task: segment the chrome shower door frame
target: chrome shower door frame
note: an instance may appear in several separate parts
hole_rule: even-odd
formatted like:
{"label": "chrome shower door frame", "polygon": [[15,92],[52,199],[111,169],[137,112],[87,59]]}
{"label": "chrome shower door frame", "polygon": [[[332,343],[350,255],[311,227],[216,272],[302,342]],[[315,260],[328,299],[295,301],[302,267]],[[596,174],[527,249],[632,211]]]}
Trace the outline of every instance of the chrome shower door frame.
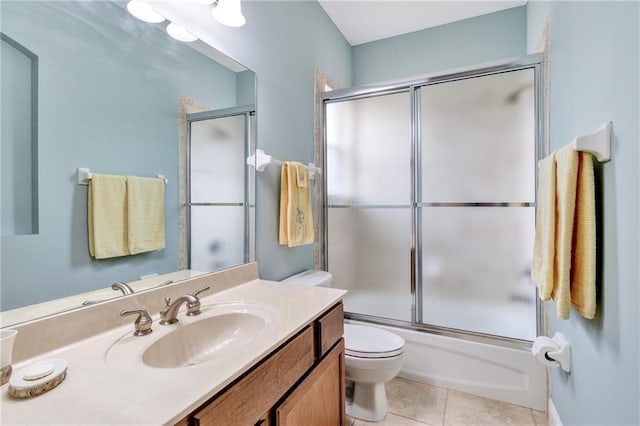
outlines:
{"label": "chrome shower door frame", "polygon": [[252,262],[250,244],[252,243],[251,232],[251,218],[250,209],[253,207],[251,201],[253,197],[252,188],[255,188],[255,183],[250,183],[251,169],[245,162],[244,167],[244,201],[239,203],[223,203],[219,202],[207,203],[202,203],[192,202],[191,196],[191,124],[196,122],[235,116],[244,116],[244,139],[243,143],[245,159],[255,150],[255,146],[252,146],[251,117],[255,115],[255,105],[245,105],[230,108],[193,113],[187,115],[187,169],[186,177],[187,185],[187,198],[186,202],[187,214],[186,220],[187,256],[187,262],[188,268],[191,268],[191,219],[192,213],[191,208],[195,206],[204,206],[227,207],[234,206],[243,208],[244,240],[243,246],[244,254],[243,252],[244,263]]}
{"label": "chrome shower door frame", "polygon": [[[427,332],[473,341],[526,350],[530,349],[532,342],[527,340],[456,329],[422,323],[423,272],[422,267],[422,219],[420,213],[421,207],[435,206],[442,203],[421,203],[421,152],[422,146],[419,114],[421,110],[419,88],[431,85],[527,69],[534,69],[534,83],[535,163],[530,166],[534,168],[536,185],[535,192],[537,196],[537,161],[545,156],[548,151],[547,141],[543,141],[543,54],[535,54],[482,65],[429,74],[415,78],[377,85],[369,85],[326,92],[323,95],[324,120],[323,127],[324,170],[328,170],[327,165],[327,104],[348,101],[403,92],[410,91],[411,113],[411,188],[410,287],[412,302],[411,322],[363,314],[346,312],[345,317],[349,319]],[[327,179],[324,179],[323,198],[323,211],[325,228],[323,232],[324,244],[324,269],[328,271],[328,204]],[[446,203],[450,205],[464,206],[481,204],[488,207],[502,206],[535,207],[536,203]],[[536,330],[538,335],[543,329],[543,307],[538,297],[536,288]]]}

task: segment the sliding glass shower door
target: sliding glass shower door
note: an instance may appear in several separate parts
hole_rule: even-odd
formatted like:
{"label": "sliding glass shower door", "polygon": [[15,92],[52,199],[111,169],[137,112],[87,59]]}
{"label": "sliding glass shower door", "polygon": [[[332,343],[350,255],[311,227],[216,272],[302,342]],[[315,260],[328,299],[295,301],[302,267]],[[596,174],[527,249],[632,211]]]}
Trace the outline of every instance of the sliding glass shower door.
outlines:
{"label": "sliding glass shower door", "polygon": [[537,57],[521,63],[427,78],[421,81],[382,87],[378,90],[370,87],[329,93],[325,99],[326,197],[326,267],[334,276],[334,286],[350,290],[345,299],[345,309],[350,317],[364,320],[478,336],[494,336],[500,339],[529,341],[536,337],[538,320],[536,290],[529,277],[534,230],[536,160],[541,154],[538,118],[539,61]]}
{"label": "sliding glass shower door", "polygon": [[400,320],[411,320],[412,296],[406,284],[410,281],[411,225],[411,138],[410,93],[406,91],[329,104],[326,111],[327,135],[326,141],[327,159],[326,171],[327,191],[328,262],[334,278],[333,286],[350,290],[345,302],[346,311],[365,312],[369,315]]}
{"label": "sliding glass shower door", "polygon": [[416,90],[420,108],[419,123],[421,147],[418,211],[420,219],[421,257],[418,261],[422,293],[419,319],[421,323],[531,341],[536,335],[536,289],[529,278],[534,231],[535,173],[536,144],[535,138],[534,69],[526,69],[424,86]]}

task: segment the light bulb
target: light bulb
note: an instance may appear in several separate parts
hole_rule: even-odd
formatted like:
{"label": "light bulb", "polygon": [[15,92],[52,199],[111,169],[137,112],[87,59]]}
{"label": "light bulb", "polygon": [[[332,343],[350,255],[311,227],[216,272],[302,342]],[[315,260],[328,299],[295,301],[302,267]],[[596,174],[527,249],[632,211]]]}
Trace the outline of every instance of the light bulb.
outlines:
{"label": "light bulb", "polygon": [[130,13],[137,18],[145,22],[152,23],[162,23],[165,19],[164,17],[153,10],[149,5],[144,3],[139,0],[132,0],[127,4],[127,8]]}
{"label": "light bulb", "polygon": [[180,41],[187,42],[191,42],[197,40],[197,37],[190,33],[182,27],[174,23],[170,23],[166,29],[167,33],[173,38]]}
{"label": "light bulb", "polygon": [[240,0],[218,0],[216,5],[212,11],[213,17],[219,22],[224,25],[232,27],[242,27],[246,22],[246,20],[242,13]]}

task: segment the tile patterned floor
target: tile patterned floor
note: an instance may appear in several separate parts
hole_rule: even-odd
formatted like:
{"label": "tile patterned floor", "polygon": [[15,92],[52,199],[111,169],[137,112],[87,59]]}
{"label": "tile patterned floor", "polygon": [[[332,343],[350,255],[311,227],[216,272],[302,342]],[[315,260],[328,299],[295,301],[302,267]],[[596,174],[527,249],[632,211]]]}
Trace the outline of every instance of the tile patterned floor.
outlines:
{"label": "tile patterned floor", "polygon": [[383,421],[375,423],[368,422],[347,417],[346,426],[363,426],[367,425],[390,426],[536,426],[548,426],[547,417],[545,413],[514,405],[455,391],[415,382],[404,379],[397,378],[386,384],[389,412]]}

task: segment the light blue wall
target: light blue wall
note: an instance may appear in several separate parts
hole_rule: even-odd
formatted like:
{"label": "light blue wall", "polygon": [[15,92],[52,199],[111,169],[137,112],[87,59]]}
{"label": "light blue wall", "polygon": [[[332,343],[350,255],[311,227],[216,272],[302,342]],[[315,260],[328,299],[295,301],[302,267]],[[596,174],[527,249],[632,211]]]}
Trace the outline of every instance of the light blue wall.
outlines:
{"label": "light blue wall", "polygon": [[[193,23],[194,32],[209,34],[210,41],[215,47],[257,73],[258,146],[266,152],[279,159],[300,161],[304,163],[313,161],[314,115],[314,77],[316,68],[321,70],[341,87],[349,87],[351,83],[351,48],[316,1],[243,1],[242,9],[247,21],[246,25],[240,28],[227,28],[205,19],[200,23]],[[281,279],[295,272],[313,267],[313,246],[290,248],[278,245],[278,222],[280,179],[280,167],[271,167],[257,176],[257,254],[261,277],[267,279]]]}
{"label": "light blue wall", "polygon": [[353,47],[354,85],[369,84],[473,65],[524,55],[526,51],[526,7],[518,7],[432,28],[360,45]]}
{"label": "light blue wall", "polygon": [[[236,99],[236,75],[151,26],[142,26],[122,8],[106,2],[14,2],[2,1],[2,31],[39,56],[39,151],[40,229],[37,235],[2,237],[2,310],[108,286],[113,281],[138,279],[143,274],[168,272],[177,270],[177,97],[187,96],[217,108],[234,106]],[[152,176],[162,172],[169,180],[165,196],[166,246],[164,250],[127,257],[96,261],[89,256],[87,237],[87,187],[78,185],[75,176],[76,167],[88,167],[98,173]],[[106,23],[97,25],[91,14],[106,18]],[[126,31],[118,28],[122,21],[127,27]]]}
{"label": "light blue wall", "polygon": [[598,313],[594,320],[585,320],[573,311],[569,321],[556,320],[555,305],[550,304],[550,333],[561,331],[572,345],[572,372],[568,375],[554,368],[551,375],[552,398],[564,425],[638,425],[640,421],[638,308],[640,304],[639,293],[639,206],[639,98],[639,37],[640,5],[636,2],[529,2],[527,7],[528,21],[527,41],[530,50],[535,48],[547,17],[551,16],[550,94],[550,149],[555,150],[570,142],[577,135],[593,132],[605,120],[613,121],[612,161],[603,165],[599,174],[602,196],[600,204],[602,221],[600,242],[602,263],[598,291]]}

